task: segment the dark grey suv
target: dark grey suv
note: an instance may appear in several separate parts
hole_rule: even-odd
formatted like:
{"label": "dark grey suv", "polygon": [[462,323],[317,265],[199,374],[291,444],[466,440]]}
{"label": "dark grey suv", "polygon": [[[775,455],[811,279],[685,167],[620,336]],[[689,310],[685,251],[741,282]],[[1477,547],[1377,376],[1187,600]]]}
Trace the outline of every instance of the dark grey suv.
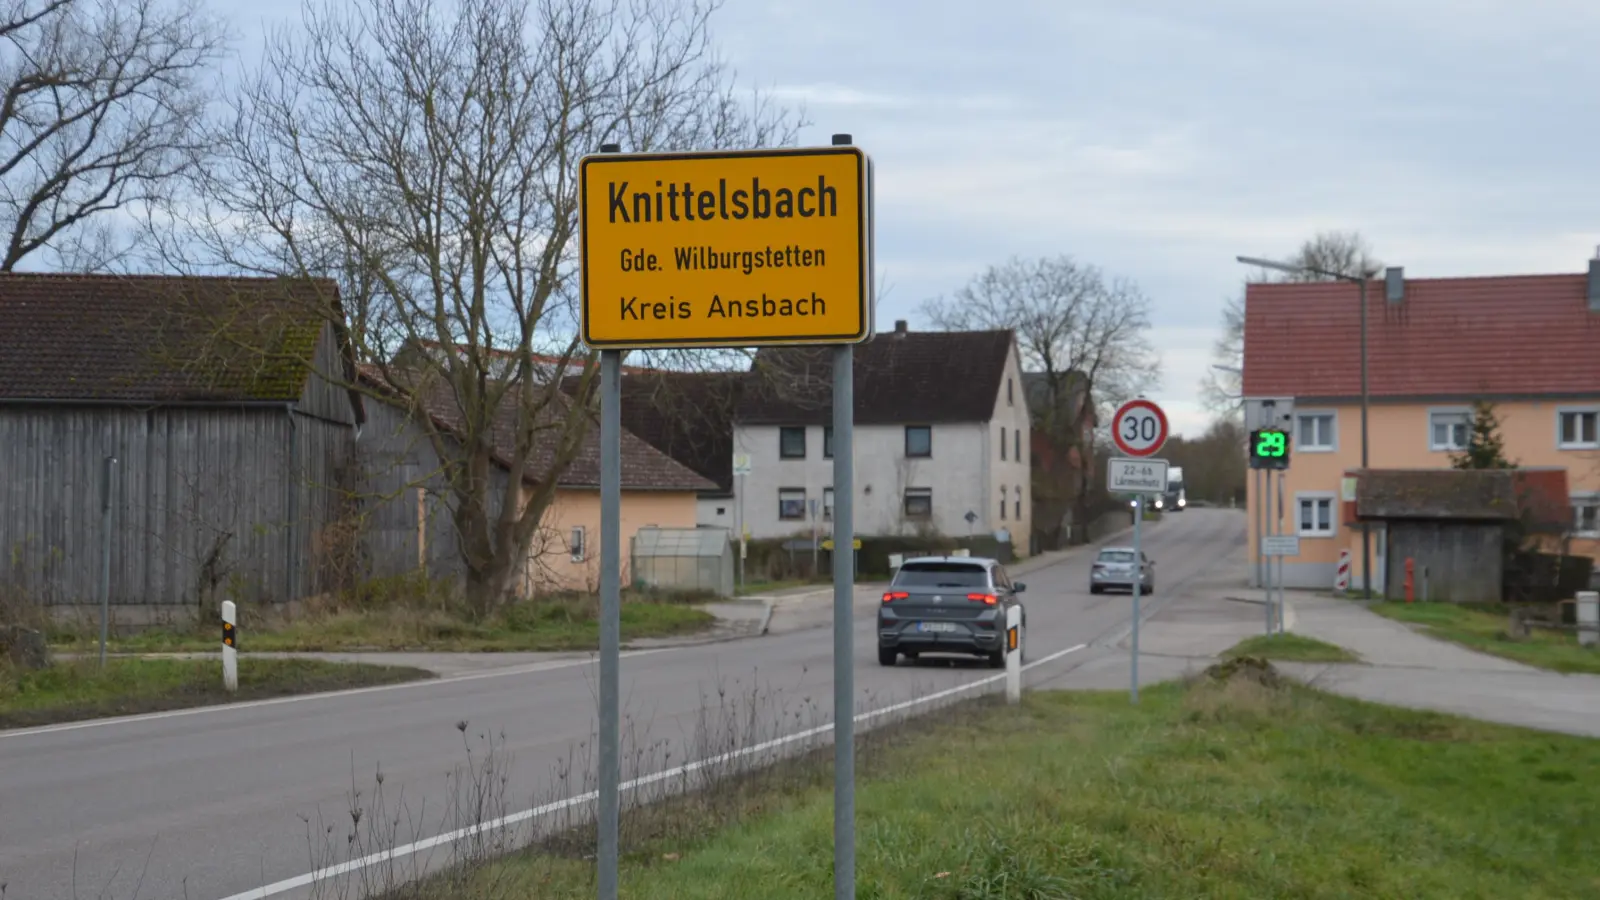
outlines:
{"label": "dark grey suv", "polygon": [[[985,657],[993,667],[1003,667],[1006,612],[1012,606],[1023,607],[1017,595],[1025,591],[1025,584],[1011,581],[1003,566],[996,560],[978,557],[922,557],[904,561],[882,598],[878,615],[878,651],[880,664],[893,667],[902,653],[913,660],[926,653]],[[1021,652],[1026,628],[1025,607],[1017,651]]]}

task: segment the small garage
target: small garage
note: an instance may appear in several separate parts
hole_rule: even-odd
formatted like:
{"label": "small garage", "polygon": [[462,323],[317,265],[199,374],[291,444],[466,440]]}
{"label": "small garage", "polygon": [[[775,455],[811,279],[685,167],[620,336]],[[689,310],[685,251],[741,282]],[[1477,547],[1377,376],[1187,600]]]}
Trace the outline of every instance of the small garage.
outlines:
{"label": "small garage", "polygon": [[1413,573],[1415,599],[1468,603],[1495,603],[1501,600],[1508,525],[1520,519],[1514,470],[1367,470],[1358,480],[1356,495],[1356,519],[1381,526],[1386,535],[1384,589],[1390,599],[1404,599],[1408,559]]}

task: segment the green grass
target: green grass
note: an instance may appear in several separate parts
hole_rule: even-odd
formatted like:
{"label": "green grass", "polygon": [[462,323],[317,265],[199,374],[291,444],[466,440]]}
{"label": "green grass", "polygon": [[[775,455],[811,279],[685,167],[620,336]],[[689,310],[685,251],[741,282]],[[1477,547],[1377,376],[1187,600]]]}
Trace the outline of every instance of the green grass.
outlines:
{"label": "green grass", "polygon": [[1414,603],[1391,602],[1371,605],[1374,611],[1389,618],[1421,626],[1426,634],[1477,650],[1537,667],[1560,672],[1600,674],[1600,651],[1579,645],[1575,632],[1534,629],[1525,640],[1512,640],[1506,636],[1508,614],[1467,607],[1449,603]]}
{"label": "green grass", "polygon": [[122,658],[109,660],[103,671],[94,660],[60,662],[40,671],[22,671],[0,664],[0,728],[13,728],[69,721],[400,682],[431,677],[430,673],[414,668],[357,664],[343,664],[301,659],[241,659],[237,694],[224,692],[219,659],[152,659]]}
{"label": "green grass", "polygon": [[746,596],[754,594],[762,594],[810,586],[820,586],[831,584],[831,580],[823,579],[789,579],[783,580],[747,582],[743,587],[737,589],[736,593],[741,596]]}
{"label": "green grass", "polygon": [[[1468,898],[1533,900],[1600,897],[1600,858],[1591,845],[1600,824],[1600,743],[1361,703],[1294,687],[1271,688],[1238,678],[1228,683],[1150,688],[1133,707],[1124,693],[1035,693],[1018,709],[996,706],[920,728],[922,733],[862,756],[858,802],[858,896],[865,900],[1143,900],[1147,898]],[[625,848],[621,892],[631,900],[811,900],[832,895],[832,801],[825,763],[807,786],[741,796],[743,817],[700,832],[679,826],[671,839],[641,838]],[[579,849],[559,856],[524,852],[406,896],[431,900],[515,900],[593,897],[593,864]]]}
{"label": "green grass", "polygon": [[1229,657],[1252,656],[1272,660],[1310,662],[1348,663],[1359,661],[1359,657],[1341,647],[1301,635],[1286,632],[1269,635],[1258,635],[1241,641],[1224,654]]}
{"label": "green grass", "polygon": [[[592,598],[525,601],[478,622],[450,610],[395,606],[372,609],[350,608],[311,613],[291,620],[275,617],[243,621],[238,632],[242,651],[323,652],[346,651],[424,651],[455,652],[564,651],[592,649],[598,646],[597,605]],[[685,603],[634,600],[622,604],[621,627],[623,640],[686,634],[705,630],[716,620],[712,614]],[[219,627],[171,629],[157,628],[118,636],[111,642],[110,651],[134,653],[208,651],[220,646]],[[58,650],[84,651],[97,648],[97,636],[88,631],[53,633],[52,645]]]}

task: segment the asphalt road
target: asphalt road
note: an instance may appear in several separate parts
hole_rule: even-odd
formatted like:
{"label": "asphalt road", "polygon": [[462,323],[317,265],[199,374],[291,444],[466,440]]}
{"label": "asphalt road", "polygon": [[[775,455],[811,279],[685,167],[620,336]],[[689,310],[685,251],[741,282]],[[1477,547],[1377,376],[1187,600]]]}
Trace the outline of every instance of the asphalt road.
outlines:
{"label": "asphalt road", "polygon": [[[405,810],[401,842],[455,828],[462,822],[444,813],[454,793],[448,775],[466,760],[464,745],[487,733],[512,757],[506,788],[507,812],[588,790],[582,779],[553,775],[593,734],[597,673],[592,661],[565,659],[449,680],[0,734],[0,878],[6,900],[181,897],[215,900],[243,896],[301,897],[304,888],[260,890],[344,858],[351,790],[362,790],[361,807],[375,810],[373,772],[383,770],[384,810]],[[832,630],[825,627],[724,643],[624,655],[622,678],[628,777],[672,766],[706,751],[710,731],[728,735],[732,716],[760,694],[759,738],[768,739],[823,724],[831,718]],[[1128,632],[1132,603],[1128,594],[1092,596],[1087,593],[1088,553],[1028,574],[1027,658],[1033,662],[1080,644],[1088,646],[1029,669],[1028,683],[1045,684]],[[1192,509],[1146,529],[1146,547],[1157,563],[1157,592],[1143,601],[1146,614],[1181,599],[1184,588],[1245,540],[1242,512]],[[876,663],[870,602],[857,606],[855,657],[858,710],[875,709],[990,677],[996,673],[974,664],[918,663],[885,670]],[[332,860],[316,851],[325,837],[338,847]]]}

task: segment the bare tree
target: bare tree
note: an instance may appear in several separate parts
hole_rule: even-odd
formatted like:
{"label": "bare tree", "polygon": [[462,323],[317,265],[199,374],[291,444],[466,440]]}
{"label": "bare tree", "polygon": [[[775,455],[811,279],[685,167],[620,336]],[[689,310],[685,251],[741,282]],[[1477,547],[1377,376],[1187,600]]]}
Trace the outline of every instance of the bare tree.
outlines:
{"label": "bare tree", "polygon": [[[1146,391],[1159,381],[1160,363],[1147,334],[1150,327],[1150,301],[1131,280],[1107,277],[1102,271],[1063,255],[1032,260],[1013,259],[987,269],[950,297],[927,301],[922,311],[940,328],[966,330],[1002,328],[1015,330],[1022,366],[1039,380],[1034,386],[1026,385],[1034,426],[1045,434],[1057,454],[1079,456],[1078,482],[1069,493],[1035,479],[1034,496],[1049,517],[1052,496],[1063,513],[1075,501],[1080,521],[1086,517],[1092,440],[1088,436],[1092,422],[1101,420],[1112,404]],[[1037,515],[1035,525],[1050,529]]]}
{"label": "bare tree", "polygon": [[[1375,274],[1383,265],[1374,255],[1368,243],[1357,231],[1321,231],[1303,242],[1295,253],[1286,260],[1287,264],[1317,271],[1283,272],[1261,270],[1246,282],[1312,282],[1336,280],[1330,273],[1360,277]],[[1244,291],[1242,287],[1239,293],[1224,302],[1221,333],[1213,346],[1213,365],[1202,382],[1202,401],[1216,414],[1236,418],[1242,408],[1242,372],[1244,356]]]}
{"label": "bare tree", "polygon": [[195,0],[181,0],[170,5],[161,0],[4,0],[0,23],[0,204],[6,241],[0,271],[11,271],[28,256],[45,249],[55,251],[61,264],[77,269],[99,268],[111,262],[119,249],[115,213],[156,199],[205,157],[205,114],[227,38],[220,26]]}
{"label": "bare tree", "polygon": [[[577,340],[574,311],[578,160],[608,142],[640,151],[790,143],[799,123],[789,112],[734,93],[730,74],[714,55],[709,26],[715,4],[569,0],[364,0],[307,8],[301,30],[274,36],[262,64],[235,100],[223,164],[198,188],[206,208],[173,210],[197,222],[209,265],[268,274],[335,278],[359,354],[378,368],[389,401],[407,404],[439,455],[463,558],[468,598],[479,612],[490,611],[513,591],[557,486],[592,425],[596,359]],[[404,366],[392,364],[398,349],[421,347]],[[581,372],[570,395],[561,390],[562,373]],[[557,362],[534,362],[534,353],[550,354]]]}

